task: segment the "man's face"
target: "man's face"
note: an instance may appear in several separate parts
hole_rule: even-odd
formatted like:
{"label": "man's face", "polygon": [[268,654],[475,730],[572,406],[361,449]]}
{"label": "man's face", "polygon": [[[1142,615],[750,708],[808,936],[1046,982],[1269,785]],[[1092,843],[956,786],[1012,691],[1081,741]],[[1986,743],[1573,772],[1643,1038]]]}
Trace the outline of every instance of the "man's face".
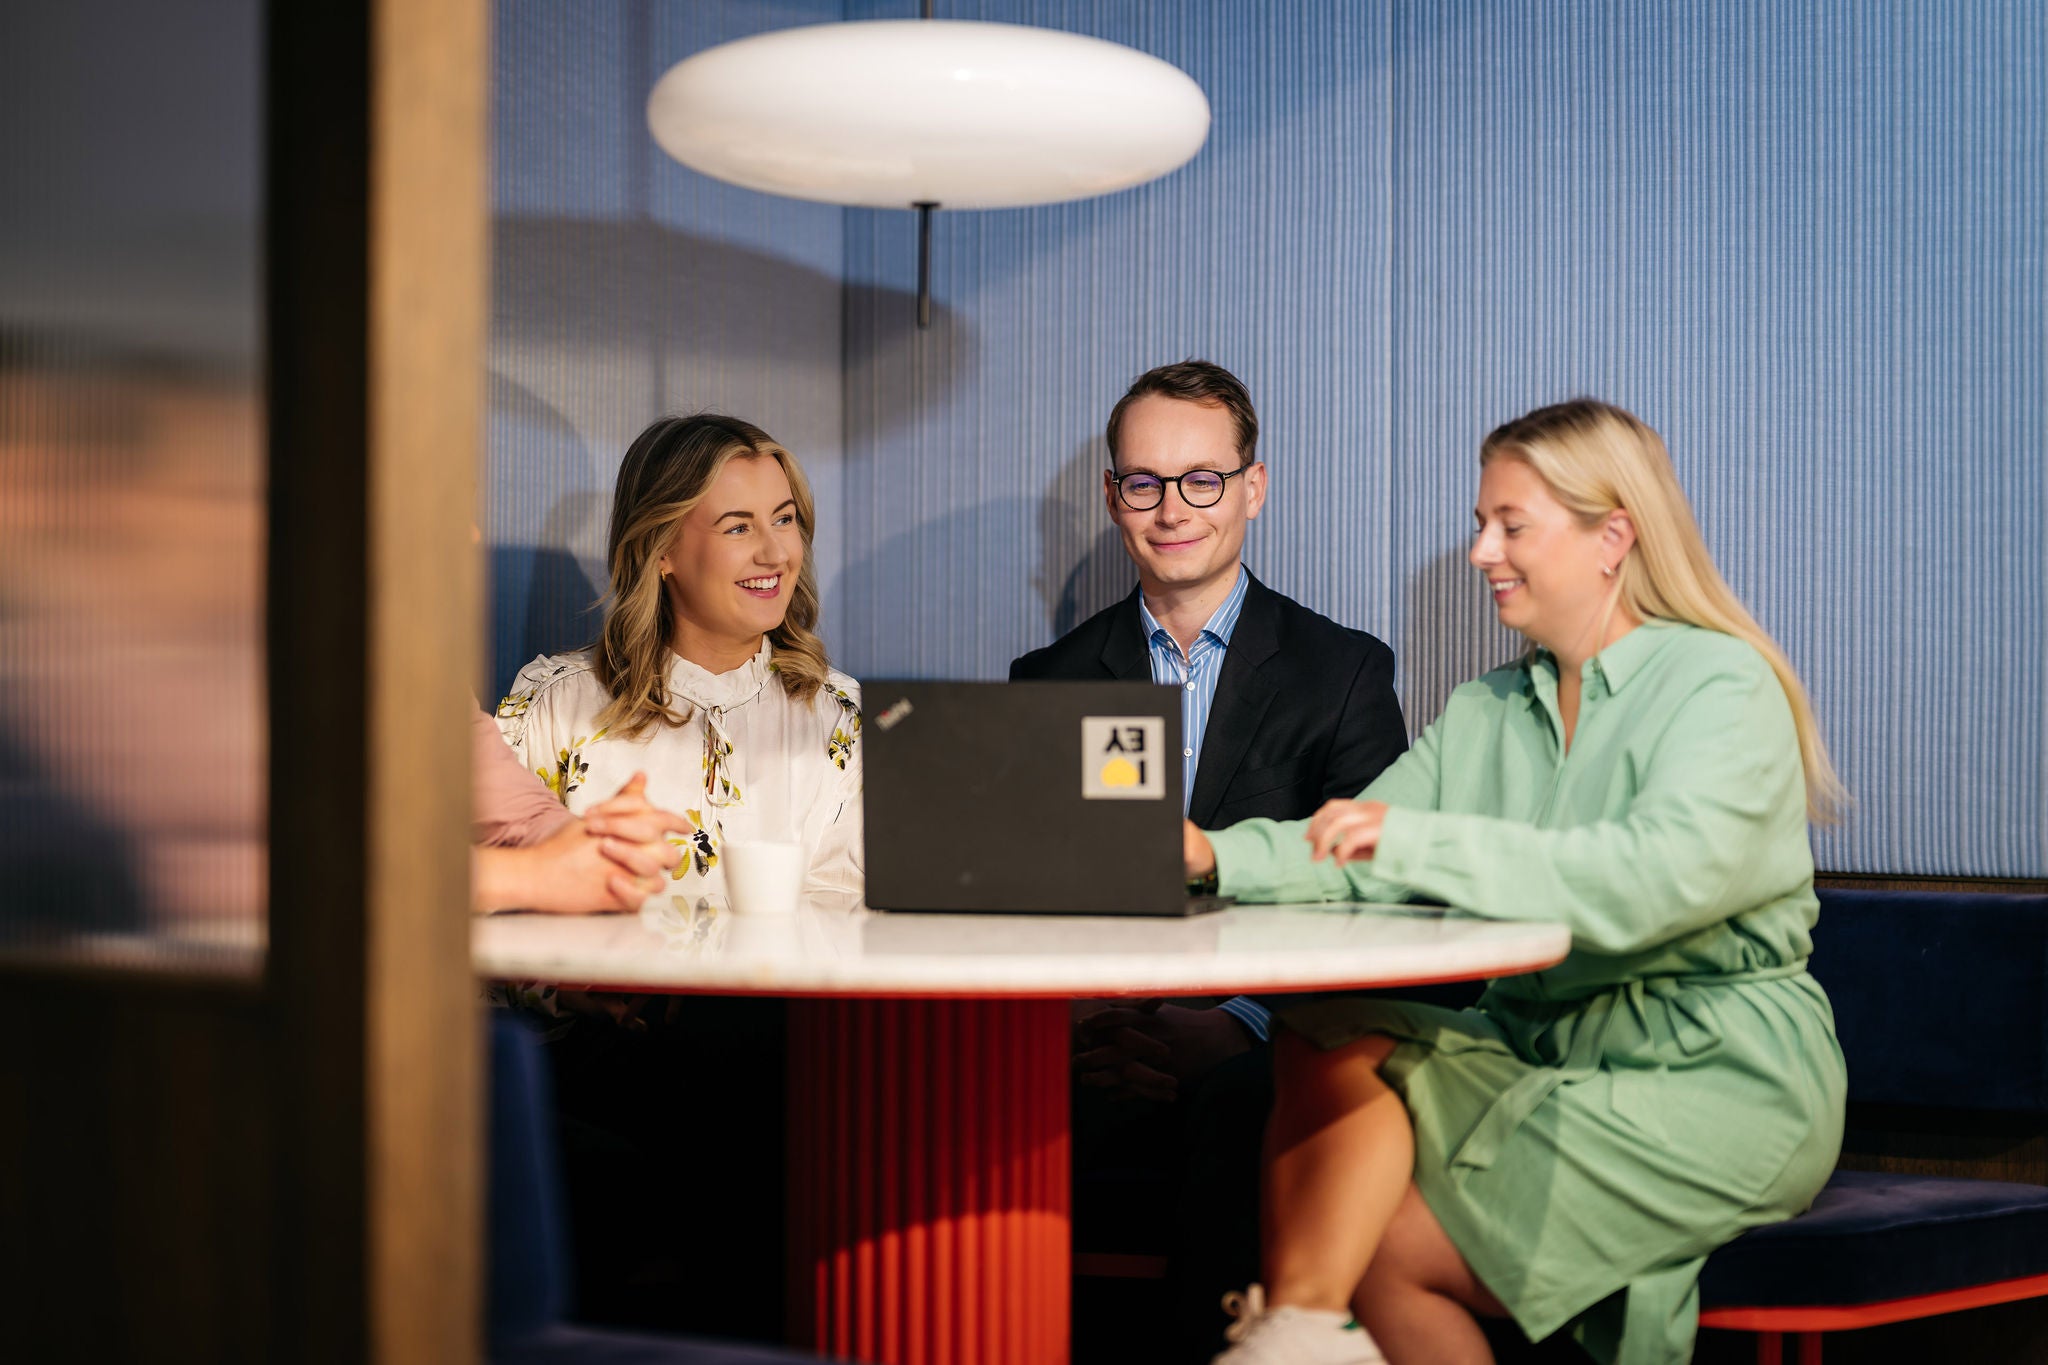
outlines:
{"label": "man's face", "polygon": [[1114,475],[1144,473],[1169,478],[1201,470],[1230,475],[1220,500],[1208,507],[1190,506],[1177,484],[1167,486],[1158,506],[1139,512],[1123,504],[1112,476],[1104,475],[1108,508],[1148,595],[1194,591],[1229,580],[1240,558],[1247,523],[1258,516],[1266,497],[1265,465],[1255,462],[1240,474],[1234,422],[1225,407],[1153,395],[1137,400],[1125,411]]}

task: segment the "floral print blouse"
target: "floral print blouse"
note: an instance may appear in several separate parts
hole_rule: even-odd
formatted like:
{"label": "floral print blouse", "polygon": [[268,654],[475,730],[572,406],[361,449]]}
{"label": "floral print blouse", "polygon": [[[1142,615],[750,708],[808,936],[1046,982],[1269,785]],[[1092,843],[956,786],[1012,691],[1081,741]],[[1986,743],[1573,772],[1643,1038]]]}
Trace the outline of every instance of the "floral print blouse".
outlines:
{"label": "floral print blouse", "polygon": [[671,659],[669,686],[673,705],[687,715],[681,726],[659,725],[633,740],[611,734],[596,721],[611,698],[595,675],[588,652],[540,657],[522,669],[497,711],[497,723],[518,758],[575,814],[608,799],[638,771],[647,773],[647,798],[657,806],[682,813],[698,827],[694,834],[671,839],[687,851],[663,890],[642,907],[644,913],[694,915],[705,897],[722,906],[725,889],[719,854],[729,838],[798,841],[809,850],[809,894],[858,898],[863,886],[859,684],[835,670],[809,703],[790,698],[774,668],[771,644],[764,639],[760,652],[738,669],[716,675],[678,656]]}

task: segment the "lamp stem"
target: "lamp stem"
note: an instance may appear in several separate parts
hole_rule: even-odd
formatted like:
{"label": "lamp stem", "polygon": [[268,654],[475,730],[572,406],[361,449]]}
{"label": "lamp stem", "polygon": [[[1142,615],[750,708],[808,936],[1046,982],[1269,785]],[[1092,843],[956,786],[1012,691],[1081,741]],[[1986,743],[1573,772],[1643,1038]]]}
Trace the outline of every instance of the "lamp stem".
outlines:
{"label": "lamp stem", "polygon": [[932,211],[940,206],[936,203],[920,201],[914,204],[919,216],[918,279],[918,328],[927,329],[930,323],[930,267]]}
{"label": "lamp stem", "polygon": [[[918,297],[917,324],[920,330],[927,329],[930,323],[930,280],[931,214],[937,203],[920,201],[914,204],[919,216]],[[921,0],[921,19],[929,21],[933,18],[934,0]]]}

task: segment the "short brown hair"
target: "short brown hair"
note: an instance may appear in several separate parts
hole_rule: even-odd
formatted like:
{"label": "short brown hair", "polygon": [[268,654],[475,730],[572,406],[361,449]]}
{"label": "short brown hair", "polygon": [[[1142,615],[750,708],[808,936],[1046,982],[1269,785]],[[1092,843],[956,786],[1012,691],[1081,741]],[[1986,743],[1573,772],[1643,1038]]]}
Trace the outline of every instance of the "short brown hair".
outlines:
{"label": "short brown hair", "polygon": [[1229,371],[1208,361],[1191,358],[1178,363],[1157,367],[1139,376],[1110,412],[1105,434],[1112,465],[1116,463],[1121,426],[1128,407],[1142,397],[1157,396],[1223,408],[1232,416],[1241,469],[1255,461],[1258,430],[1257,418],[1246,386]]}

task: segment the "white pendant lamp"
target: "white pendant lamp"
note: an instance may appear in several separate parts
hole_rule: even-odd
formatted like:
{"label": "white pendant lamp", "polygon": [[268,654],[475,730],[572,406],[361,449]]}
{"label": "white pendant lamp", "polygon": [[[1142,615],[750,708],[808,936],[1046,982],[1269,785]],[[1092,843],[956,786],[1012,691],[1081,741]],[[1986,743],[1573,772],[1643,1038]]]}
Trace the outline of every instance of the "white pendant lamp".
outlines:
{"label": "white pendant lamp", "polygon": [[922,20],[823,23],[741,39],[693,55],[665,73],[648,99],[648,122],[658,144],[679,162],[715,178],[770,193],[849,206],[917,208],[921,213],[919,322],[929,317],[929,214],[933,208],[998,208],[1050,203],[1108,193],[1163,176],[1191,159],[1206,139],[1211,111],[1201,89],[1184,72],[1157,58],[1105,40],[1017,24]]}

